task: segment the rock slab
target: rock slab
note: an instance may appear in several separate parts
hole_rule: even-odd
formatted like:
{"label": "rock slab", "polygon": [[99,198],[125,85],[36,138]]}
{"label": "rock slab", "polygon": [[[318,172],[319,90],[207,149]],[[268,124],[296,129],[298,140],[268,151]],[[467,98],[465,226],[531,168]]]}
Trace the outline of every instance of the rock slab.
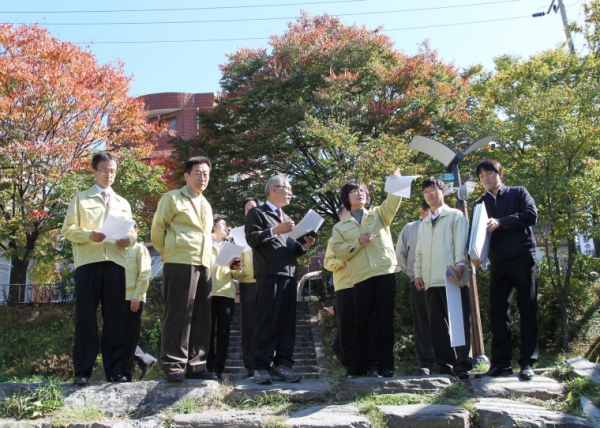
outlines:
{"label": "rock slab", "polygon": [[406,427],[417,428],[466,428],[470,427],[470,415],[467,409],[454,406],[434,404],[416,404],[412,405],[403,405],[399,406],[393,405],[378,406],[378,408],[387,418],[388,423],[387,426],[402,428]]}
{"label": "rock slab", "polygon": [[329,392],[329,386],[325,383],[321,381],[304,380],[296,383],[291,383],[280,381],[274,381],[269,385],[261,385],[254,383],[252,379],[246,379],[233,387],[233,388],[225,397],[228,402],[238,403],[247,398],[251,398],[259,396],[284,397],[288,398],[292,402],[299,403],[317,400],[325,400]]}
{"label": "rock slab", "polygon": [[473,403],[476,410],[474,422],[479,428],[511,428],[516,426],[525,428],[542,427],[551,427],[572,428],[593,427],[588,420],[571,415],[553,411],[539,406],[506,399],[490,398],[485,398]]}
{"label": "rock slab", "polygon": [[582,396],[580,398],[580,402],[582,406],[583,411],[587,418],[595,428],[600,428],[600,409],[593,404],[592,401],[587,398]]}
{"label": "rock slab", "polygon": [[455,380],[452,376],[447,375],[417,376],[403,376],[388,378],[363,378],[349,379],[344,381],[339,384],[340,391],[337,395],[338,399],[350,399],[357,395],[364,395],[372,393],[383,394],[396,394],[407,393],[430,394],[436,394],[452,384]]}
{"label": "rock slab", "polygon": [[563,386],[557,381],[553,379],[541,376],[534,376],[532,380],[526,381],[522,380],[516,375],[502,377],[486,377],[479,379],[474,379],[470,381],[471,385],[471,390],[474,395],[480,397],[495,397],[500,398],[507,397],[512,394],[518,397],[531,397],[543,400],[561,396],[564,392]]}
{"label": "rock slab", "polygon": [[353,406],[314,406],[296,413],[289,418],[285,423],[288,426],[296,428],[342,428],[346,427],[359,428],[371,428],[371,424],[369,420],[362,416],[360,416],[357,408]]}
{"label": "rock slab", "polygon": [[565,361],[564,364],[572,369],[573,374],[577,377],[587,377],[592,379],[595,383],[600,383],[600,364],[593,363],[586,359],[582,357],[577,357]]}
{"label": "rock slab", "polygon": [[207,427],[222,428],[229,428],[233,427],[240,428],[259,428],[263,426],[263,422],[261,414],[257,412],[239,411],[220,411],[222,412],[198,413],[178,415],[173,417],[170,426],[185,428]]}

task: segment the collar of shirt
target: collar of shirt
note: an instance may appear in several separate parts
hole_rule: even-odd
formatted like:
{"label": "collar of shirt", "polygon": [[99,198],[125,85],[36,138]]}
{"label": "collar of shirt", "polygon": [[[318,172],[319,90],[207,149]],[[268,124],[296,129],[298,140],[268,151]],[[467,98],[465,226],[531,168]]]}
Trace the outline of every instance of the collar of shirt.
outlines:
{"label": "collar of shirt", "polygon": [[186,185],[187,188],[193,200],[197,198],[202,194],[194,192],[190,187]]}
{"label": "collar of shirt", "polygon": [[444,204],[439,208],[438,208],[437,212],[431,211],[430,210],[430,215],[431,219],[435,219],[438,217],[439,217],[443,210],[446,205]]}
{"label": "collar of shirt", "polygon": [[95,186],[97,189],[99,193],[106,192],[111,196],[113,195],[113,192],[111,188],[109,187],[105,189],[100,186],[97,184],[95,184]]}
{"label": "collar of shirt", "polygon": [[506,191],[507,187],[505,184],[501,183],[500,187],[497,193],[497,195],[495,195],[488,191],[486,193],[488,194],[496,200],[497,196],[501,195]]}
{"label": "collar of shirt", "polygon": [[[274,212],[276,212],[277,209],[282,209],[277,207],[276,206],[267,200],[266,203],[271,209]],[[283,211],[282,212],[283,214]]]}

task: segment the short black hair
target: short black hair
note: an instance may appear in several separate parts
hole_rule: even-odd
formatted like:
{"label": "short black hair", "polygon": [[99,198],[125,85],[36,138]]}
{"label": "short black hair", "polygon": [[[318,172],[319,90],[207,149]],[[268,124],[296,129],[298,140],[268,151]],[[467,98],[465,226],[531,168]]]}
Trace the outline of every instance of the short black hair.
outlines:
{"label": "short black hair", "polygon": [[97,153],[92,157],[92,169],[96,170],[97,168],[98,163],[105,161],[115,161],[118,168],[118,159],[113,153],[106,151],[102,151]]}
{"label": "short black hair", "polygon": [[198,164],[207,164],[209,168],[209,170],[212,169],[212,165],[209,159],[205,157],[197,156],[199,157],[193,157],[188,160],[185,165],[185,173],[190,174],[194,166]]}
{"label": "short black hair", "polygon": [[242,206],[242,210],[245,211],[245,207],[247,203],[252,201],[256,203],[256,207],[257,206],[261,205],[261,201],[257,198],[255,197],[247,197],[244,201]]}
{"label": "short black hair", "polygon": [[220,221],[224,221],[227,228],[228,226],[229,228],[228,222],[228,218],[226,215],[220,214],[214,214],[213,217],[213,232],[214,230],[214,225],[215,225]]}
{"label": "short black hair", "polygon": [[430,209],[430,207],[426,201],[424,200],[422,200],[421,210],[425,211]]}
{"label": "short black hair", "polygon": [[476,175],[479,176],[479,174],[483,171],[493,171],[499,174],[503,171],[503,167],[502,166],[498,161],[491,159],[485,159],[477,165],[476,170]]}
{"label": "short black hair", "polygon": [[340,200],[344,207],[349,211],[351,211],[351,205],[349,200],[349,196],[350,192],[356,189],[362,188],[365,192],[368,203],[370,200],[370,194],[368,189],[365,184],[361,180],[357,179],[353,179],[344,185],[341,190],[340,195]]}
{"label": "short black hair", "polygon": [[422,190],[424,190],[432,186],[438,189],[444,189],[444,184],[442,180],[436,177],[431,176],[423,181],[422,186],[421,184]]}

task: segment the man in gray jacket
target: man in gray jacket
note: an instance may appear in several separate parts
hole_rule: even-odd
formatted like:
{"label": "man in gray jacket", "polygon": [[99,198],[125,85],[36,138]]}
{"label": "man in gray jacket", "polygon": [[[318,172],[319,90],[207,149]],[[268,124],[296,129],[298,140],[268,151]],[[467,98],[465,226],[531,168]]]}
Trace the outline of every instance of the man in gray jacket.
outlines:
{"label": "man in gray jacket", "polygon": [[428,216],[430,209],[429,205],[423,199],[420,211],[420,220],[406,224],[402,230],[397,243],[396,250],[396,255],[399,267],[410,279],[409,285],[414,332],[416,354],[420,364],[418,375],[430,375],[432,367],[434,364],[434,358],[430,338],[430,332],[426,305],[425,290],[418,290],[415,286],[414,265],[415,257],[415,253],[418,237],[418,229],[423,219]]}

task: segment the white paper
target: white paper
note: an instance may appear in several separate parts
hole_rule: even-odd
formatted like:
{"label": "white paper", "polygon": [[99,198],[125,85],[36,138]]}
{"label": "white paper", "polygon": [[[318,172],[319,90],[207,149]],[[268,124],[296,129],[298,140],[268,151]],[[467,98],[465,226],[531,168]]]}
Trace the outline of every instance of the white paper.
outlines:
{"label": "white paper", "polygon": [[252,249],[251,248],[247,243],[245,235],[245,228],[244,226],[240,226],[230,230],[230,234],[233,239],[235,244],[239,245],[244,247],[244,251],[249,251]]}
{"label": "white paper", "polygon": [[324,220],[321,216],[311,209],[310,209],[304,217],[294,228],[294,229],[287,235],[293,239],[296,239],[310,232],[317,232],[321,225],[323,224]]}
{"label": "white paper", "polygon": [[445,281],[446,295],[447,299],[448,315],[450,338],[451,347],[465,346],[465,341],[462,304],[460,288],[460,282],[453,274],[452,269],[449,265],[446,272]]}
{"label": "white paper", "polygon": [[233,259],[241,257],[244,247],[240,245],[232,244],[225,241],[214,263],[215,265],[223,267],[229,267]]}
{"label": "white paper", "polygon": [[487,259],[491,237],[491,232],[487,232],[486,230],[489,217],[484,203],[481,203],[476,205],[473,211],[473,217],[471,223],[471,234],[469,244],[468,253],[472,259],[480,259],[483,261],[482,268],[486,270],[487,264]]}
{"label": "white paper", "polygon": [[133,227],[135,225],[135,221],[121,218],[110,215],[108,215],[100,231],[102,233],[106,235],[105,240],[116,240],[125,238],[129,232]]}
{"label": "white paper", "polygon": [[384,189],[386,192],[398,196],[404,197],[409,199],[411,195],[411,187],[412,181],[416,178],[420,177],[420,174],[415,176],[391,176],[387,177]]}

